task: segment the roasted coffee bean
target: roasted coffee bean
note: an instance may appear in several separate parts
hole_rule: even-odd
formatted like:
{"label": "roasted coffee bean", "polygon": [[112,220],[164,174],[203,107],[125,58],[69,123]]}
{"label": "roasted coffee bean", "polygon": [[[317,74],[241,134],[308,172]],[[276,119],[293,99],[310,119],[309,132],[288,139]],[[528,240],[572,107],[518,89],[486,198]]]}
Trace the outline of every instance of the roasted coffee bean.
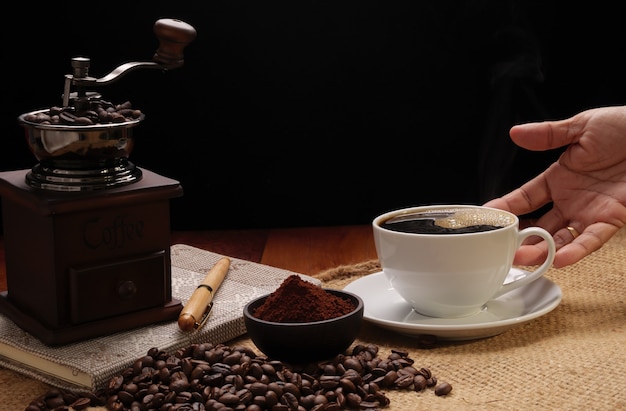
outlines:
{"label": "roasted coffee bean", "polygon": [[353,408],[359,408],[362,400],[362,398],[358,395],[354,393],[348,393],[346,396],[346,403],[348,407]]}
{"label": "roasted coffee bean", "polygon": [[128,101],[116,106],[109,102],[104,100],[92,100],[87,110],[77,110],[73,107],[62,107],[54,106],[45,111],[36,114],[30,113],[24,116],[24,120],[34,123],[41,124],[84,126],[97,124],[118,123],[135,120],[141,117],[142,113],[140,110],[132,108],[132,104]]}
{"label": "roasted coffee bean", "polygon": [[390,387],[394,384],[397,379],[397,372],[394,370],[390,370],[392,371],[387,372],[382,381],[381,382],[381,386],[387,388],[385,387]]}
{"label": "roasted coffee bean", "polygon": [[341,379],[339,376],[331,375],[324,375],[320,377],[320,383],[321,387],[328,390],[337,388],[339,386],[340,380]]}
{"label": "roasted coffee bean", "polygon": [[126,406],[130,406],[135,399],[134,395],[126,391],[119,391],[117,394],[119,400]]}
{"label": "roasted coffee bean", "polygon": [[94,123],[90,118],[85,116],[80,116],[82,117],[76,117],[73,124],[79,126],[93,125]]}
{"label": "roasted coffee bean", "polygon": [[91,405],[91,401],[87,398],[79,398],[68,405],[73,409],[78,411],[83,410],[90,406]]}
{"label": "roasted coffee bean", "polygon": [[290,382],[283,384],[283,392],[286,393],[290,393],[299,398],[301,395],[300,388],[301,384],[295,384]]}
{"label": "roasted coffee bean", "polygon": [[437,379],[428,368],[413,367],[414,362],[405,351],[394,350],[387,358],[377,357],[378,347],[371,345],[358,345],[348,354],[342,353],[327,361],[295,367],[256,354],[248,348],[205,343],[191,345],[169,354],[154,348],[110,380],[106,388],[90,393],[79,394],[61,390],[53,390],[31,402],[27,411],[69,410],[69,404],[75,404],[77,408],[91,406],[104,406],[109,410],[137,410],[152,409],[160,411],[258,411],[262,410],[311,411],[325,411],[350,409],[373,410],[387,407],[391,402],[382,389],[410,389],[421,391],[432,385],[436,395],[447,395],[452,387],[446,383],[437,384]]}
{"label": "roasted coffee bean", "polygon": [[282,386],[284,385],[276,381],[269,383],[268,385],[268,391],[271,391],[275,393],[279,397],[283,395],[283,390]]}
{"label": "roasted coffee bean", "polygon": [[377,401],[362,401],[360,404],[360,409],[363,410],[378,410],[381,404]]}
{"label": "roasted coffee bean", "polygon": [[231,373],[231,369],[230,365],[225,364],[220,362],[221,363],[216,363],[212,364],[211,368],[211,372],[213,373],[217,373],[226,375],[230,375]]}
{"label": "roasted coffee bean", "polygon": [[253,377],[255,381],[259,381],[263,376],[263,369],[261,365],[257,363],[251,363],[249,367],[248,366],[247,376]]}
{"label": "roasted coffee bean", "polygon": [[343,391],[343,392],[348,393],[352,393],[356,392],[356,385],[349,379],[344,377],[340,379],[339,384]]}
{"label": "roasted coffee bean", "polygon": [[452,387],[449,383],[445,382],[441,382],[440,384],[436,386],[435,390],[435,394],[438,396],[442,396],[446,395],[450,393],[452,389]]}
{"label": "roasted coffee bean", "polygon": [[381,391],[379,391],[374,394],[374,396],[375,400],[384,407],[388,406],[390,403],[390,399]]}
{"label": "roasted coffee bean", "polygon": [[62,123],[65,124],[72,125],[75,123],[77,116],[71,112],[67,111],[64,111],[59,114],[59,118]]}
{"label": "roasted coffee bean", "polygon": [[196,379],[200,380],[211,371],[211,368],[209,364],[198,364],[191,370],[190,375],[191,380]]}
{"label": "roasted coffee bean", "polygon": [[239,364],[242,354],[241,352],[234,352],[224,357],[223,362],[226,364],[233,366],[236,364]]}
{"label": "roasted coffee bean", "polygon": [[280,400],[282,404],[286,405],[290,411],[298,411],[299,402],[298,397],[297,397],[293,394],[289,392],[285,392],[287,393],[284,393]]}
{"label": "roasted coffee bean", "polygon": [[268,391],[265,395],[265,401],[267,405],[268,409],[274,408],[272,407],[276,405],[277,405],[279,401],[279,397],[277,393],[274,391]]}
{"label": "roasted coffee bean", "polygon": [[426,383],[427,387],[433,387],[437,385],[437,378],[434,376],[429,377],[431,378],[426,379]]}
{"label": "roasted coffee bean", "polygon": [[116,376],[114,376],[110,381],[108,387],[109,391],[113,393],[113,392],[117,392],[123,385],[124,382],[124,378],[120,375]]}
{"label": "roasted coffee bean", "polygon": [[228,392],[222,394],[218,399],[219,402],[226,405],[231,405],[238,404],[239,402],[239,398],[236,394]]}
{"label": "roasted coffee bean", "polygon": [[394,384],[397,388],[404,389],[410,387],[413,383],[414,379],[412,375],[407,374],[399,376],[394,382]]}
{"label": "roasted coffee bean", "polygon": [[251,402],[254,396],[253,395],[249,390],[245,389],[241,389],[236,393],[239,398],[239,402],[240,404],[245,405]]}
{"label": "roasted coffee bean", "polygon": [[373,367],[370,373],[375,377],[378,377],[383,376],[388,372],[384,369],[379,367]]}
{"label": "roasted coffee bean", "polygon": [[419,371],[420,375],[421,374],[427,379],[431,378],[432,374],[430,370],[427,368],[421,368]]}
{"label": "roasted coffee bean", "polygon": [[261,366],[262,369],[264,374],[272,378],[276,376],[276,371],[275,364],[269,363],[262,363]]}
{"label": "roasted coffee bean", "polygon": [[358,358],[352,357],[347,359],[341,364],[347,369],[353,369],[358,372],[362,372],[363,368],[361,363]]}
{"label": "roasted coffee bean", "polygon": [[171,382],[169,386],[169,390],[175,392],[179,393],[188,389],[190,385],[186,378],[185,379],[179,378],[181,379],[176,379]]}
{"label": "roasted coffee bean", "polygon": [[427,384],[426,379],[422,374],[419,374],[414,376],[413,380],[414,390],[418,392],[423,390],[426,388]]}
{"label": "roasted coffee bean", "polygon": [[147,351],[147,355],[153,358],[154,359],[156,359],[160,351],[157,347],[152,347]]}

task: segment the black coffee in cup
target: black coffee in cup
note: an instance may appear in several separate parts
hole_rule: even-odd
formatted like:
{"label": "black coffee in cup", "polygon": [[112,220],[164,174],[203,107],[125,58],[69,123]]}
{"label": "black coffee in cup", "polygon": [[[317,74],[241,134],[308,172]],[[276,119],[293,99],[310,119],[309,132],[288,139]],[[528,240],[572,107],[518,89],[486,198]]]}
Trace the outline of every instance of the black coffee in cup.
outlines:
{"label": "black coffee in cup", "polygon": [[426,211],[414,214],[401,215],[395,216],[381,223],[381,227],[389,230],[408,233],[423,234],[459,234],[489,231],[504,227],[510,223],[507,221],[501,221],[501,214],[483,210],[469,208],[471,209],[450,209]]}
{"label": "black coffee in cup", "polygon": [[420,234],[454,234],[471,233],[495,230],[502,227],[499,226],[483,224],[455,228],[443,227],[435,224],[435,220],[431,219],[420,219],[418,220],[407,220],[396,222],[385,222],[381,225],[383,228],[395,231]]}

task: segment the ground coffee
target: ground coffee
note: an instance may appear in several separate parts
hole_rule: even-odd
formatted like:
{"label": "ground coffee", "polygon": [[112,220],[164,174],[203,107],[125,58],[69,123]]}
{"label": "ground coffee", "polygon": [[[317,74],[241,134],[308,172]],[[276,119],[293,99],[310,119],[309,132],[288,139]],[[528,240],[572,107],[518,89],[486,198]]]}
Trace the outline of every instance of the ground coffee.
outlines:
{"label": "ground coffee", "polygon": [[356,308],[350,300],[341,298],[333,294],[327,292],[322,288],[302,279],[298,275],[292,274],[284,280],[282,284],[272,293],[268,297],[265,302],[252,313],[255,317],[265,321],[278,322],[310,322],[326,320],[348,314]]}

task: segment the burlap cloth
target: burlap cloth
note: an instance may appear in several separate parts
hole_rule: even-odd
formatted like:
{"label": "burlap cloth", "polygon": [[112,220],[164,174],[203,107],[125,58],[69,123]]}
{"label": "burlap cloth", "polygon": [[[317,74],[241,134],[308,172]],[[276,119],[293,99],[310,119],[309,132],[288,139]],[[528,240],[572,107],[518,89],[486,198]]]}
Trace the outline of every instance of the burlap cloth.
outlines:
{"label": "burlap cloth", "polygon": [[[461,343],[448,343],[426,348],[413,338],[403,336],[365,323],[356,343],[372,343],[380,346],[380,355],[386,355],[393,349],[407,350],[417,366],[430,368],[440,381],[448,381],[454,388],[448,396],[438,397],[430,389],[419,393],[411,391],[387,391],[391,403],[388,410],[522,410],[626,410],[626,229],[622,229],[601,249],[577,264],[561,269],[551,269],[546,275],[563,290],[563,299],[559,306],[548,314],[493,337]],[[13,411],[24,410],[31,400],[47,391],[51,387],[5,369],[0,369],[0,410]],[[355,265],[338,267],[318,274],[328,288],[341,288],[361,276],[380,270],[376,260]],[[231,343],[254,347],[245,336]]]}

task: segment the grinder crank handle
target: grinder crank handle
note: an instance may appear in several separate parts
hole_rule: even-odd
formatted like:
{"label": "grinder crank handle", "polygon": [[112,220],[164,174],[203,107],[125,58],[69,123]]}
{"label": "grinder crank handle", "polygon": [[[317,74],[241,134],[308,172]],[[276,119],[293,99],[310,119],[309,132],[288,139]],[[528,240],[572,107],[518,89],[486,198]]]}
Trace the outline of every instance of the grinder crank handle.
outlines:
{"label": "grinder crank handle", "polygon": [[181,67],[184,62],[183,50],[196,36],[196,31],[194,27],[180,20],[174,19],[160,19],[155,22],[154,31],[160,41],[160,45],[153,57],[153,61],[131,62],[123,64],[101,78],[97,79],[88,75],[90,63],[90,58],[77,57],[72,59],[73,75],[66,75],[66,82],[64,96],[69,96],[70,85],[86,88],[91,86],[108,84],[117,80],[130,71],[141,68],[162,69],[173,69]]}

